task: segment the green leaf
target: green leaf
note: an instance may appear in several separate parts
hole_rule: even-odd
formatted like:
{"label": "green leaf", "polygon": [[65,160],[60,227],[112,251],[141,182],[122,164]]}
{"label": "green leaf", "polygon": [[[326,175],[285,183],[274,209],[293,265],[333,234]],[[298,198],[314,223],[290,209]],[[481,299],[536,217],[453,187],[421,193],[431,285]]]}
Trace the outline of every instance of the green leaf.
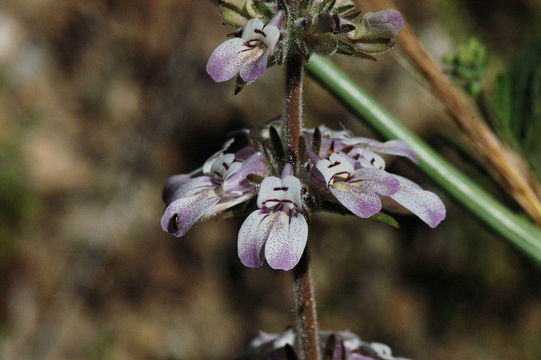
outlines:
{"label": "green leaf", "polygon": [[339,69],[328,60],[319,56],[313,56],[306,66],[308,73],[330,92],[354,114],[368,124],[377,132],[385,138],[390,139],[400,139],[406,142],[416,152],[419,162],[419,167],[430,177],[444,189],[460,204],[473,213],[476,217],[535,261],[541,265],[541,229],[537,227],[504,206],[438,154],[416,135],[409,130],[397,119],[373,99],[357,84],[349,76]]}
{"label": "green leaf", "polygon": [[370,219],[374,220],[379,221],[392,226],[398,229],[400,226],[397,220],[393,217],[385,213],[380,212],[370,217]]}
{"label": "green leaf", "polygon": [[541,157],[541,147],[539,139],[541,138],[541,35],[531,41],[520,51],[514,57],[506,70],[497,80],[495,89],[488,102],[492,111],[490,119],[498,135],[509,145],[520,151],[534,168],[539,178],[541,178],[541,169],[539,157]]}

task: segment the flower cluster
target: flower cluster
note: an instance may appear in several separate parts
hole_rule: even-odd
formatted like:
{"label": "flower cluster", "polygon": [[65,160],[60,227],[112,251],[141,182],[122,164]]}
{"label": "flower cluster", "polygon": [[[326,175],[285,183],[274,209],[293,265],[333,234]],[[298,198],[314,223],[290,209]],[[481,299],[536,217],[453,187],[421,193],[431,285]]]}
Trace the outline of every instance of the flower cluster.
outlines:
{"label": "flower cluster", "polygon": [[308,59],[313,54],[331,55],[337,53],[366,58],[374,60],[373,54],[384,52],[393,46],[397,35],[403,24],[403,18],[397,10],[390,9],[373,13],[369,12],[361,16],[352,0],[306,0],[305,12],[297,16],[291,16],[295,12],[288,8],[288,2],[277,0],[221,0],[219,8],[224,21],[236,29],[235,37],[224,42],[215,49],[207,64],[207,72],[217,82],[227,81],[238,75],[236,83],[241,85],[252,82],[263,74],[269,65],[280,64],[289,53],[298,52]]}
{"label": "flower cluster", "polygon": [[258,133],[244,132],[247,145],[235,152],[228,152],[233,142],[228,142],[223,149],[214,155],[200,168],[190,174],[171,176],[164,189],[164,200],[167,205],[161,221],[162,228],[178,237],[183,236],[195,222],[215,216],[227,209],[234,208],[247,214],[250,210],[236,205],[244,203],[257,196],[256,209],[251,212],[242,225],[238,237],[238,254],[241,261],[246,267],[260,267],[265,261],[274,269],[290,270],[297,264],[304,250],[308,235],[307,221],[311,212],[321,210],[353,214],[362,218],[369,218],[378,214],[384,208],[394,211],[409,210],[431,227],[437,226],[445,217],[446,208],[437,196],[409,180],[385,171],[385,159],[379,154],[400,155],[416,161],[415,153],[404,142],[397,140],[383,142],[355,136],[346,130],[334,131],[322,126],[314,129],[304,129],[298,159],[294,167],[285,160],[284,144],[279,135],[279,124],[268,125]]}
{"label": "flower cluster", "polygon": [[[321,349],[326,359],[331,360],[408,360],[400,357],[394,357],[391,350],[387,345],[380,343],[363,341],[355,334],[347,331],[335,332],[334,333],[322,331],[320,334],[320,339]],[[295,332],[291,329],[289,329],[280,334],[276,334],[261,332],[252,341],[242,360],[262,359],[275,360],[297,360],[298,358],[295,348]]]}

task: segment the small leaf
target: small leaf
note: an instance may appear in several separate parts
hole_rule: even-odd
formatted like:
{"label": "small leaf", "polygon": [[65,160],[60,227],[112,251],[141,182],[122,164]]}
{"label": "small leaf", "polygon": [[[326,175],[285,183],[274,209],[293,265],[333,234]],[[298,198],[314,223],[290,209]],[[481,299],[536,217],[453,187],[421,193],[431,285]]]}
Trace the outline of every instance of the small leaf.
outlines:
{"label": "small leaf", "polygon": [[277,130],[274,126],[270,126],[269,129],[269,134],[274,154],[278,160],[283,161],[284,157],[284,150],[282,142]]}
{"label": "small leaf", "polygon": [[541,136],[541,36],[537,36],[514,56],[506,71],[497,80],[497,85],[492,97],[488,100],[490,119],[495,130],[502,139],[509,145],[521,151],[535,170],[537,176],[541,179],[541,170],[539,162],[541,155],[541,149],[539,145]]}
{"label": "small leaf", "polygon": [[287,360],[298,360],[298,358],[294,349],[290,344],[286,344],[285,347],[284,347],[287,358]]}
{"label": "small leaf", "polygon": [[274,15],[273,11],[269,8],[263,0],[254,0],[253,4],[257,11],[265,17],[267,21],[271,19]]}
{"label": "small leaf", "polygon": [[301,159],[301,163],[303,160],[305,155],[306,149],[306,142],[304,137],[302,135],[299,139],[298,152],[299,159]]}
{"label": "small leaf", "polygon": [[334,6],[336,2],[336,0],[323,0],[320,5],[319,11],[317,12],[322,13],[329,12]]}
{"label": "small leaf", "polygon": [[400,228],[400,226],[397,220],[391,216],[385,213],[380,212],[370,217],[370,219],[382,222],[392,226],[396,228]]}
{"label": "small leaf", "polygon": [[242,91],[246,85],[246,81],[245,83],[240,76],[239,74],[236,79],[234,91],[234,95],[236,95]]}
{"label": "small leaf", "polygon": [[336,338],[334,334],[331,334],[328,339],[325,345],[325,347],[323,353],[323,360],[333,360],[334,351],[336,346]]}
{"label": "small leaf", "polygon": [[312,143],[312,151],[317,155],[319,155],[320,150],[321,146],[321,132],[318,126],[314,131]]}

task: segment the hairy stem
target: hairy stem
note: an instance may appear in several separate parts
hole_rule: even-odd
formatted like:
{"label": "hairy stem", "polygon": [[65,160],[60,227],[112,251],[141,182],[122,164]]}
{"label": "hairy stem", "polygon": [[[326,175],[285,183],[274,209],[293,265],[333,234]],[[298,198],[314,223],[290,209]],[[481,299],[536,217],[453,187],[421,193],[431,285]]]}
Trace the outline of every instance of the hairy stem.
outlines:
{"label": "hairy stem", "polygon": [[[294,283],[293,290],[295,301],[296,331],[301,359],[308,360],[319,360],[318,328],[315,304],[315,296],[310,265],[309,253],[307,247],[299,263],[294,270]],[[296,170],[298,157],[299,141],[301,135],[302,121],[303,59],[301,55],[295,52],[286,58],[286,91],[283,122],[283,127],[287,144],[287,160]]]}
{"label": "hairy stem", "polygon": [[292,163],[295,167],[297,157],[302,124],[302,96],[303,86],[302,82],[303,76],[303,57],[299,54],[293,54],[286,59],[286,88],[284,125],[286,139],[288,150],[288,162]]}
{"label": "hairy stem", "polygon": [[310,258],[308,249],[307,247],[299,263],[294,269],[294,287],[296,322],[296,330],[301,359],[310,360],[319,360],[320,356],[319,345],[317,316],[316,312],[315,295],[311,270],[310,265]]}

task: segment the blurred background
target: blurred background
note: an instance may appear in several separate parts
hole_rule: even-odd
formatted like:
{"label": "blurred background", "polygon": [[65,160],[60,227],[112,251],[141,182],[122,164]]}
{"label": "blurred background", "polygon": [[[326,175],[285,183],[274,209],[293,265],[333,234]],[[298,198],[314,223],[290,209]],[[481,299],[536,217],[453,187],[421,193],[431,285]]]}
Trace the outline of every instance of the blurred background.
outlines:
{"label": "blurred background", "polygon": [[[236,235],[243,218],[197,224],[182,240],[161,231],[161,187],[168,176],[193,170],[220,147],[229,131],[261,124],[279,114],[282,107],[283,71],[276,66],[238,95],[233,97],[233,82],[214,84],[205,71],[206,60],[230,30],[221,25],[217,10],[211,1],[191,0],[1,0],[0,5],[0,359],[13,360],[64,360],[105,359],[163,360],[234,359],[259,329],[277,333],[293,323],[290,272],[243,268],[236,256]],[[541,271],[534,263],[485,228],[456,204],[406,160],[389,160],[391,170],[409,177],[443,197],[448,209],[447,219],[434,231],[415,217],[397,216],[402,229],[351,217],[317,214],[310,228],[321,329],[353,330],[367,340],[388,343],[398,355],[421,359],[541,359]],[[488,83],[541,28],[541,2],[537,0],[494,1],[462,0],[398,1],[398,6],[432,54],[439,60],[473,35],[489,49]],[[457,131],[427,86],[396,48],[375,63],[336,55],[334,59],[406,124],[510,207],[516,206],[453,142]],[[307,78],[305,108],[307,125],[345,126],[362,136],[374,136],[318,85]]]}

